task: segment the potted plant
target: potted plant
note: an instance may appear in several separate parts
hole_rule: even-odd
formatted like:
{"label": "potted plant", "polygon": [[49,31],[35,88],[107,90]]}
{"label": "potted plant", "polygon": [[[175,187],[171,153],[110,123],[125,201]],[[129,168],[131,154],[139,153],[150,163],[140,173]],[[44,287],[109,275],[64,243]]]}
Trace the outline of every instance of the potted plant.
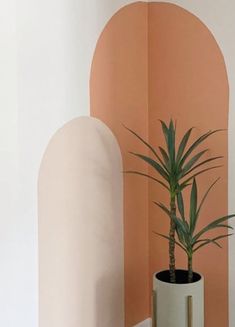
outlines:
{"label": "potted plant", "polygon": [[[126,127],[129,131],[143,143],[150,150],[152,157],[133,152],[129,152],[147,163],[156,171],[160,178],[142,172],[129,170],[124,172],[130,174],[135,174],[149,178],[160,184],[168,191],[169,197],[169,207],[157,202],[155,202],[169,217],[169,235],[160,235],[169,241],[169,269],[154,275],[154,291],[157,287],[157,327],[182,327],[191,326],[190,323],[194,323],[193,327],[204,327],[204,294],[203,277],[199,274],[192,272],[192,256],[195,250],[195,245],[198,243],[197,250],[203,246],[210,243],[218,245],[218,239],[229,235],[220,235],[219,238],[207,240],[203,243],[203,239],[198,239],[191,245],[190,238],[197,236],[194,234],[201,207],[207,195],[214,184],[210,187],[203,198],[201,204],[197,208],[197,191],[196,176],[197,176],[209,170],[221,167],[220,165],[207,166],[208,164],[223,157],[218,156],[200,160],[209,149],[201,150],[195,153],[199,146],[209,137],[220,130],[209,131],[198,138],[189,145],[189,141],[193,128],[188,130],[180,141],[178,148],[176,145],[176,129],[171,119],[168,126],[164,121],[160,121],[166,145],[166,149],[160,146],[157,149],[152,146],[134,131]],[[189,271],[176,270],[175,265],[175,245],[180,246],[188,254],[189,264]],[[192,184],[190,206],[189,222],[185,217],[184,210],[183,190]],[[223,222],[235,215],[231,215],[220,218],[222,223],[215,224],[219,220],[215,220],[208,228],[228,227]],[[193,307],[194,315],[186,314],[186,300],[188,300],[189,306],[188,313],[190,313],[190,303]],[[193,213],[196,218],[191,223]],[[193,296],[194,299],[193,306],[191,300]],[[171,307],[171,312],[167,309]]]}
{"label": "potted plant", "polygon": [[[169,277],[169,271],[164,271],[154,274],[153,283],[154,290],[157,291],[158,306],[154,309],[157,311],[157,326],[168,326],[170,327],[187,326],[204,327],[204,281],[203,276],[193,271],[193,254],[206,245],[213,244],[221,248],[221,246],[218,241],[233,234],[221,234],[214,237],[208,237],[206,233],[216,229],[232,229],[232,227],[226,224],[227,220],[235,216],[235,214],[227,215],[213,220],[207,225],[200,230],[197,229],[197,224],[199,220],[201,209],[210,191],[216,183],[218,179],[208,188],[198,205],[198,190],[196,180],[194,177],[191,189],[189,214],[187,219],[185,213],[183,196],[181,196],[181,200],[178,206],[179,218],[177,215],[172,218],[170,211],[164,204],[155,202],[167,215],[171,219],[175,222],[177,238],[174,243],[181,248],[186,253],[188,261],[188,270],[177,270],[177,284],[172,284],[168,283]],[[169,315],[168,306],[171,302],[172,311]],[[156,233],[166,239],[170,238],[166,235]],[[187,301],[189,306],[187,309]]]}
{"label": "potted plant", "polygon": [[[176,129],[171,119],[168,127],[164,121],[160,121],[166,145],[166,150],[160,146],[156,149],[135,132],[125,126],[123,126],[136,137],[149,149],[153,156],[153,158],[139,153],[131,152],[129,153],[144,161],[150,165],[162,179],[162,180],[150,175],[136,171],[125,171],[125,173],[140,175],[151,179],[160,184],[169,192],[169,202],[171,217],[175,216],[176,212],[176,202],[181,202],[182,192],[183,189],[190,185],[190,181],[195,177],[209,170],[220,167],[222,166],[219,165],[208,167],[207,164],[223,157],[218,156],[206,159],[198,163],[200,158],[209,150],[205,149],[195,153],[195,150],[209,137],[220,130],[209,131],[198,138],[188,146],[189,139],[193,129],[192,127],[186,132],[179,144],[178,150],[176,147]],[[170,282],[174,283],[176,282],[175,269],[175,223],[173,219],[170,220],[169,235],[169,262]]]}

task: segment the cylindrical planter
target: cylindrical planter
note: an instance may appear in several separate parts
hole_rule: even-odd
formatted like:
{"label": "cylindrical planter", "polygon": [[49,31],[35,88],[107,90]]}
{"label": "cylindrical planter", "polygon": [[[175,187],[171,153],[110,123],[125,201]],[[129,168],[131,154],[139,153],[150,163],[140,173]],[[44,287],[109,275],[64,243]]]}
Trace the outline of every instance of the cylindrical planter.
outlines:
{"label": "cylindrical planter", "polygon": [[153,275],[153,287],[155,298],[154,307],[156,327],[204,327],[204,277],[197,273],[194,274],[192,283],[187,283],[187,271],[183,270],[176,270],[176,279],[177,283],[169,283],[169,271],[162,271]]}

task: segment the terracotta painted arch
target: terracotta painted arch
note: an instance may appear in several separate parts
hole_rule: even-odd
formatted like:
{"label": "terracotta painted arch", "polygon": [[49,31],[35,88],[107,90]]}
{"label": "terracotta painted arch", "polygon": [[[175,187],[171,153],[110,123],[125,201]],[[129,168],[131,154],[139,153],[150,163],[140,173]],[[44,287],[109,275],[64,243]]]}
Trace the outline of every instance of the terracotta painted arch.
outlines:
{"label": "terracotta painted arch", "polygon": [[[104,121],[111,129],[119,142],[124,160],[124,168],[148,171],[146,166],[130,157],[128,151],[133,150],[142,152],[147,151],[122,127],[122,122],[139,133],[154,145],[163,143],[158,118],[168,120],[172,117],[177,120],[177,130],[180,136],[188,127],[195,126],[193,138],[210,129],[223,128],[227,129],[228,123],[229,90],[226,69],[223,56],[213,36],[206,26],[195,16],[182,8],[168,3],[150,3],[138,2],[123,8],[113,16],[105,28],[98,41],[92,65],[90,83],[91,115]],[[125,287],[126,326],[130,327],[150,316],[150,301],[152,273],[167,267],[167,243],[153,235],[153,231],[166,232],[168,228],[168,221],[152,204],[152,200],[167,201],[167,196],[161,188],[143,179],[129,176],[125,178],[124,191]],[[196,255],[194,264],[197,270],[205,275],[206,306],[206,327],[228,327],[228,245],[225,239],[222,251],[212,246],[203,250],[200,255]],[[200,178],[200,191],[204,191],[210,181],[219,175],[221,179],[205,206],[200,225],[206,224],[213,216],[219,216],[227,213],[227,200],[228,178],[227,160],[228,136],[226,131],[209,139],[206,145],[210,150],[208,155],[224,155],[223,167],[216,172],[210,173]],[[177,251],[177,266],[185,266],[184,254]]]}

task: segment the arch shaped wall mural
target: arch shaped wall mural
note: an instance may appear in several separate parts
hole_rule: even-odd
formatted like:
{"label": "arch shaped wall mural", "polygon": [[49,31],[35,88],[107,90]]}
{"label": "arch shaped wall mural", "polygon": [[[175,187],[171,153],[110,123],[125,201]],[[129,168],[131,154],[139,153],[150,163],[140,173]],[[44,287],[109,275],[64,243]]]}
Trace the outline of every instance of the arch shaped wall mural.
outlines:
{"label": "arch shaped wall mural", "polygon": [[39,179],[39,269],[39,326],[76,327],[80,326],[93,327],[124,327],[123,228],[122,161],[119,147],[114,137],[108,128],[96,118],[82,117],[70,121],[54,135],[47,148],[41,164]]}
{"label": "arch shaped wall mural", "polygon": [[[194,137],[209,129],[228,128],[229,89],[226,69],[223,56],[214,37],[205,25],[194,15],[178,6],[167,3],[150,3],[138,2],[123,8],[113,16],[105,28],[98,41],[92,64],[90,86],[91,115],[100,119],[108,125],[120,143],[124,161],[124,168],[132,168],[146,172],[147,167],[129,157],[127,152],[132,150],[144,152],[143,147],[124,130],[122,123],[135,130],[154,145],[163,143],[158,120],[174,118],[177,122],[178,133],[182,136],[183,130],[195,125]],[[166,196],[160,187],[143,179],[129,176],[125,178],[124,189],[125,283],[126,326],[132,326],[150,315],[150,300],[152,277],[153,272],[167,267],[167,243],[156,237],[152,231],[167,232],[168,221],[152,204],[153,200],[166,201]],[[228,245],[225,239],[222,252],[211,246],[195,258],[195,268],[206,276],[206,326],[228,326]],[[207,203],[200,224],[206,224],[211,217],[227,213],[228,166],[227,161],[228,136],[226,131],[212,138],[207,143],[211,155],[224,155],[223,162],[224,166],[217,171],[200,177],[200,190],[205,190],[207,183],[216,177],[221,176],[220,185],[214,191]],[[178,266],[185,266],[183,254],[177,251]]]}

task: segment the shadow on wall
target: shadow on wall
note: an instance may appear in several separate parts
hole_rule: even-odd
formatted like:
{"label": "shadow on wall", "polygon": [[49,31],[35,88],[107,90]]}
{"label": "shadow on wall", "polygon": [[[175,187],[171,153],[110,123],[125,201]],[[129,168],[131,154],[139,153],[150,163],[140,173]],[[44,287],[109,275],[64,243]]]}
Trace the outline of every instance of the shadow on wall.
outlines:
{"label": "shadow on wall", "polygon": [[[95,304],[96,312],[95,326],[98,327],[109,326],[116,327],[120,327],[120,318],[123,314],[122,309],[120,306],[120,288],[122,288],[122,284],[120,279],[120,275],[122,275],[122,271],[115,271],[111,274],[108,274],[101,277],[99,279],[96,283],[96,300]],[[123,300],[124,303],[124,297]]]}
{"label": "shadow on wall", "polygon": [[124,327],[124,278],[123,235],[123,209],[122,160],[118,144],[109,129],[97,119],[88,117],[82,117],[73,120],[60,129],[53,137],[47,148],[41,164],[38,189],[39,195],[38,203],[39,227],[39,327],[76,327],[81,326],[92,327],[96,326],[105,327],[115,326]]}

